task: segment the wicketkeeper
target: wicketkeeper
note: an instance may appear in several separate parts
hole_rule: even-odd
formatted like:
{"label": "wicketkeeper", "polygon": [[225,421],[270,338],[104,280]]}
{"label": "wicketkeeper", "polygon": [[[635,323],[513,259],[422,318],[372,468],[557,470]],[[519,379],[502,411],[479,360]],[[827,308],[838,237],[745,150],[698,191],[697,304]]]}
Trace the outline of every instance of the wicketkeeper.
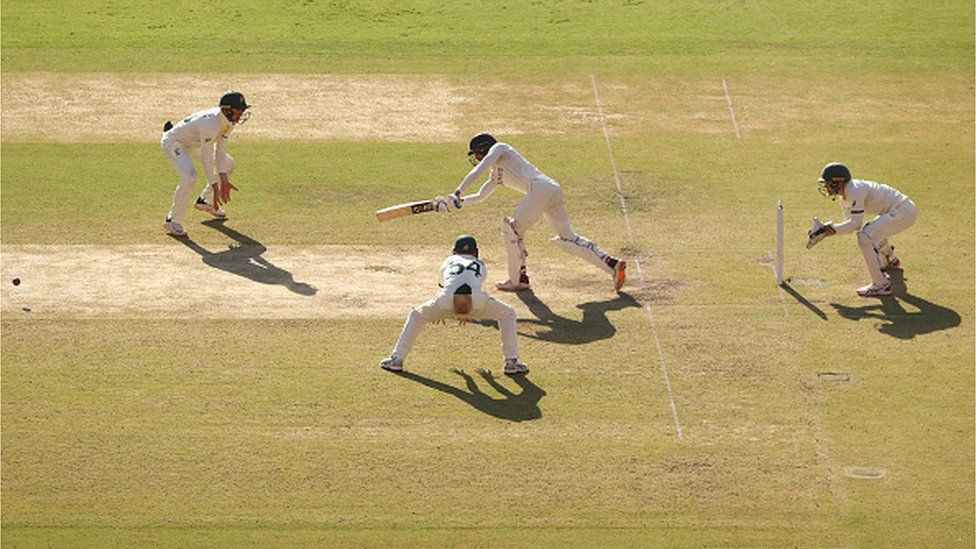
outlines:
{"label": "wicketkeeper", "polygon": [[[891,295],[892,289],[885,271],[892,268],[897,269],[901,267],[901,262],[894,252],[890,237],[909,228],[916,220],[916,206],[912,200],[890,186],[870,181],[852,179],[849,169],[841,163],[833,163],[826,165],[818,181],[821,193],[832,198],[841,197],[841,204],[847,219],[843,222],[835,225],[830,222],[824,224],[814,217],[814,227],[809,231],[808,250],[828,236],[853,232],[857,232],[857,239],[872,278],[872,284],[857,289],[857,294],[866,297]],[[877,216],[871,221],[864,225],[865,214]]]}
{"label": "wicketkeeper", "polygon": [[195,203],[195,207],[220,219],[227,215],[219,206],[230,201],[230,191],[238,189],[229,181],[229,175],[234,172],[235,161],[226,151],[229,136],[235,125],[244,123],[250,116],[245,111],[250,107],[240,92],[230,92],[222,96],[218,107],[196,112],[174,125],[170,122],[166,122],[161,142],[162,150],[179,175],[180,181],[176,189],[171,209],[163,226],[170,235],[184,237],[188,234],[182,225],[189,202],[192,197],[198,174],[191,158],[196,158],[202,165],[209,182]]}
{"label": "wicketkeeper", "polygon": [[456,239],[452,254],[441,264],[442,282],[442,291],[434,298],[411,310],[391,356],[380,363],[381,368],[396,372],[402,371],[404,360],[411,350],[423,327],[430,323],[453,318],[463,323],[470,319],[485,319],[498,321],[502,342],[502,351],[504,359],[504,374],[515,375],[528,373],[527,365],[519,361],[516,326],[516,315],[513,308],[491,297],[481,289],[487,273],[485,265],[478,257],[477,242],[473,236],[463,235]]}
{"label": "wicketkeeper", "polygon": [[[615,290],[620,290],[626,279],[626,261],[610,256],[595,243],[575,233],[571,227],[564,201],[562,187],[530,163],[510,145],[497,142],[493,136],[483,132],[470,140],[468,156],[474,167],[464,178],[451,196],[452,200],[442,204],[437,211],[448,211],[453,207],[476,204],[484,200],[500,187],[505,186],[526,195],[511,217],[503,217],[502,232],[507,254],[508,280],[496,284],[497,289],[505,291],[518,291],[531,289],[526,270],[527,252],[524,243],[524,234],[544,215],[557,236],[553,240],[565,250],[595,265],[612,276]],[[465,189],[485,175],[490,175],[476,194],[461,197]]]}

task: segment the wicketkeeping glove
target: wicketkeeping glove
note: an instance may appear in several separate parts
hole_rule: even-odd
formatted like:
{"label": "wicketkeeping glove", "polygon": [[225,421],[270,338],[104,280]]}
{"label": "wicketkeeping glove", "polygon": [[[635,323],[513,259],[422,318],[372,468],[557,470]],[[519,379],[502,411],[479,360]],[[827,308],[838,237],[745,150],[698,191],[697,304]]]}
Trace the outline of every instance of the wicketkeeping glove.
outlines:
{"label": "wicketkeeping glove", "polygon": [[825,238],[836,233],[832,226],[831,221],[824,225],[817,217],[813,217],[813,226],[809,232],[808,230],[808,241],[806,247],[810,249]]}

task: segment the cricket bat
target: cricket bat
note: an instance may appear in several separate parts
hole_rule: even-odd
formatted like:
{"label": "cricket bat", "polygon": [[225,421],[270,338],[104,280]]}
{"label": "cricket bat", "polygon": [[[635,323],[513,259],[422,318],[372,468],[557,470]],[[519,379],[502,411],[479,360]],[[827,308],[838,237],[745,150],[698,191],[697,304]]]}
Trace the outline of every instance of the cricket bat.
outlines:
{"label": "cricket bat", "polygon": [[423,200],[425,201],[410,202],[392,206],[375,211],[375,214],[379,221],[382,222],[406,216],[431,212],[436,210],[436,203],[432,200]]}

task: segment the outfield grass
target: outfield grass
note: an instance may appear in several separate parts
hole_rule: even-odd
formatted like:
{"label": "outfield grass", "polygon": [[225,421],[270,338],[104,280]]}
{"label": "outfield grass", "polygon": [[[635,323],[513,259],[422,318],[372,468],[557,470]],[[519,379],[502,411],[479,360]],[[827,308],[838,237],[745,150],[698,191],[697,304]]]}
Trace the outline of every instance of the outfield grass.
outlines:
{"label": "outfield grass", "polygon": [[[99,313],[56,316],[22,311],[17,292],[5,281],[2,332],[2,532],[8,546],[213,545],[671,545],[972,547],[974,540],[974,307],[973,6],[959,2],[930,6],[879,1],[726,3],[646,2],[503,3],[486,6],[427,3],[239,3],[231,9],[199,4],[21,3],[4,6],[0,42],[3,72],[110,73],[403,73],[485,88],[483,101],[463,104],[456,124],[464,136],[493,121],[518,131],[502,136],[564,185],[575,230],[633,261],[626,296],[584,297],[609,280],[552,246],[544,222],[527,236],[539,304],[500,296],[519,308],[522,355],[533,369],[526,381],[484,378],[476,368],[499,371],[498,334],[493,326],[433,327],[422,336],[403,377],[381,372],[375,365],[392,348],[407,311],[392,309],[380,318],[231,319],[114,317]],[[385,205],[449,192],[467,169],[464,140],[411,143],[386,139],[260,140],[246,135],[251,124],[275,124],[259,111],[230,143],[239,167],[229,226],[268,247],[331,245],[421,250],[470,231],[493,262],[502,256],[498,223],[520,197],[501,189],[488,202],[445,218],[426,216],[379,225],[370,212]],[[3,138],[0,225],[3,246],[174,245],[160,230],[176,180],[155,142],[20,141]],[[892,183],[919,204],[919,221],[895,242],[906,266],[895,300],[862,300],[852,294],[868,277],[854,238],[836,238],[806,252],[803,240],[811,215],[838,220],[838,208],[814,189],[823,163],[845,160],[858,176]],[[776,200],[786,205],[788,291],[775,288],[772,268]],[[633,235],[629,241],[591,84],[598,85]],[[569,305],[574,289],[546,287],[548,263],[577,266],[581,306]],[[214,249],[235,243],[192,210],[187,225],[195,241]],[[526,123],[551,107],[584,112],[575,125],[548,129]],[[721,78],[726,77],[743,138],[734,135]],[[850,467],[883,468],[880,480],[850,478]],[[821,381],[825,370],[851,373],[848,383]],[[320,286],[354,281],[310,280],[298,266],[293,277]],[[417,281],[418,304],[432,292]]]}

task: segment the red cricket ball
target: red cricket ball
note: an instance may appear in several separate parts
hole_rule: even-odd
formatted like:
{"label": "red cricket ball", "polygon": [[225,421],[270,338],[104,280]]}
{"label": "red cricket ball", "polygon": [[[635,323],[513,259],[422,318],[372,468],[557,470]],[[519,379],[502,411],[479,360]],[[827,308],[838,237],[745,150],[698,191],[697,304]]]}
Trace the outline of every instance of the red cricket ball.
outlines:
{"label": "red cricket ball", "polygon": [[21,282],[22,281],[18,278],[14,278],[12,282],[14,286],[19,286]]}

